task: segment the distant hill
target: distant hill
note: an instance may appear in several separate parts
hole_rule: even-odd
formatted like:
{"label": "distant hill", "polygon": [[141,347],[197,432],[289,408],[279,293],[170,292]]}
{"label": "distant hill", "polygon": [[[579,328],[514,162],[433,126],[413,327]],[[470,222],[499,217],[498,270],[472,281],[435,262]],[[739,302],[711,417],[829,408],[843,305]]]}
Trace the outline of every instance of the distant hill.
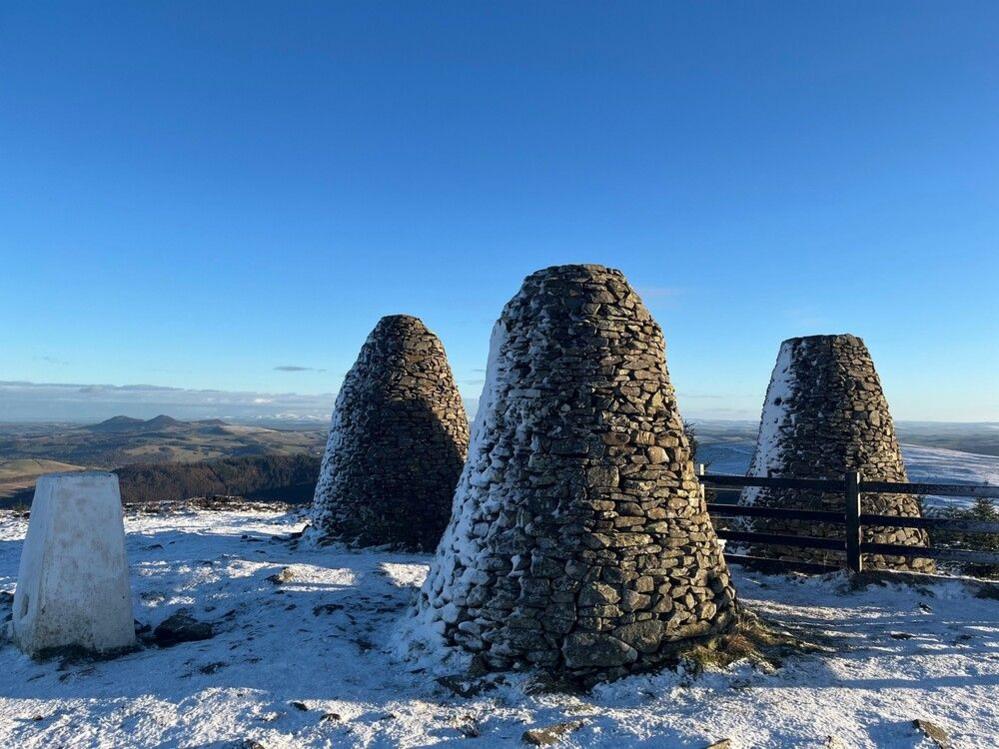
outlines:
{"label": "distant hill", "polygon": [[140,419],[120,415],[108,419],[98,424],[87,426],[82,428],[89,431],[100,432],[112,432],[133,431],[143,426],[146,422]]}
{"label": "distant hill", "polygon": [[[901,443],[995,456],[999,456],[999,423],[989,422],[920,422],[903,420],[895,422],[896,432]],[[706,443],[755,441],[759,425],[758,421],[731,422],[693,419],[695,432]]]}
{"label": "distant hill", "polygon": [[899,422],[895,426],[901,442],[937,448],[995,456],[999,456],[999,423],[950,423],[928,422]]}
{"label": "distant hill", "polygon": [[110,470],[137,463],[147,464],[201,463],[236,457],[290,456],[299,454],[320,455],[326,442],[326,424],[308,429],[271,429],[258,426],[233,425],[219,419],[183,421],[164,415],[147,420],[122,415],[85,427],[55,423],[42,429],[37,425],[0,424],[0,499],[22,488],[36,476],[49,470],[70,470],[77,468]]}
{"label": "distant hill", "polygon": [[220,419],[184,421],[163,414],[147,420],[121,415],[84,427],[54,423],[44,430],[35,425],[0,424],[0,506],[30,502],[36,478],[44,473],[90,469],[115,470],[121,477],[122,494],[126,501],[146,502],[218,494],[238,494],[254,499],[278,499],[291,502],[309,500],[319,471],[319,459],[326,441],[326,426],[309,429],[270,429],[257,426],[232,425]]}
{"label": "distant hill", "polygon": [[[196,428],[198,424],[204,422],[183,422],[166,415],[162,414],[148,420],[143,420],[122,415],[116,416],[94,425],[83,427],[87,431],[103,433],[118,433],[129,432],[134,433],[162,431],[172,429]],[[221,420],[210,420],[213,425],[225,425]]]}

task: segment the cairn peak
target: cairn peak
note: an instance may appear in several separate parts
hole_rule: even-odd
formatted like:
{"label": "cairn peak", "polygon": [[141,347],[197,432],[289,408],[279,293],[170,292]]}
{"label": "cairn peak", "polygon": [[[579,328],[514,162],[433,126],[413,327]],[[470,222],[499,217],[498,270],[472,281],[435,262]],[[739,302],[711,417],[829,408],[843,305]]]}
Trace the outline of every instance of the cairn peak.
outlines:
{"label": "cairn peak", "polygon": [[381,327],[392,328],[410,328],[425,331],[427,328],[423,321],[418,317],[406,314],[384,315],[376,325],[376,329]]}
{"label": "cairn peak", "polygon": [[809,345],[813,346],[824,345],[832,345],[838,342],[842,342],[847,345],[857,345],[864,346],[863,340],[858,337],[848,333],[842,333],[840,334],[816,334],[789,338],[782,342],[782,345]]}

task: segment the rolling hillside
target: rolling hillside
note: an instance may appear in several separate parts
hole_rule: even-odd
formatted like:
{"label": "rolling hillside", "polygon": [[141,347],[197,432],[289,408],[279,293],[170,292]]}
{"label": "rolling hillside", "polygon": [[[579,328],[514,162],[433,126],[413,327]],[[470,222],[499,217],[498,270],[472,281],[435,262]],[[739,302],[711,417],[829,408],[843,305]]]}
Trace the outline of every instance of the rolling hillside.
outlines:
{"label": "rolling hillside", "polygon": [[[29,502],[36,477],[44,473],[90,469],[121,470],[124,494],[127,479],[136,489],[136,500],[179,499],[199,493],[249,493],[287,487],[286,479],[299,486],[288,499],[292,501],[310,492],[300,485],[311,479],[301,479],[303,470],[318,472],[318,461],[326,440],[325,429],[277,429],[229,424],[217,419],[187,422],[161,415],[147,421],[120,415],[97,424],[80,427],[54,423],[45,429],[36,425],[0,425],[0,504]],[[248,475],[242,483],[233,479],[232,460]],[[153,490],[150,477],[156,475],[161,488]]]}

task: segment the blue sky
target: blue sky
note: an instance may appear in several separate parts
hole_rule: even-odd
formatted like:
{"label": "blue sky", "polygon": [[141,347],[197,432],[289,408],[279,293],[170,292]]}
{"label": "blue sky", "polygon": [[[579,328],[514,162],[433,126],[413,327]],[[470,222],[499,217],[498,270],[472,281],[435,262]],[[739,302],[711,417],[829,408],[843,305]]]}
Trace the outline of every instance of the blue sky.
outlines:
{"label": "blue sky", "polygon": [[756,418],[781,339],[811,333],[854,332],[871,348],[897,419],[999,420],[999,5],[992,3],[483,3],[32,2],[3,4],[0,21],[0,380],[312,394],[333,393],[379,315],[401,312],[419,315],[442,337],[464,394],[478,395],[491,324],[528,272],[559,262],[597,262],[623,269],[666,331],[669,365],[685,416]]}

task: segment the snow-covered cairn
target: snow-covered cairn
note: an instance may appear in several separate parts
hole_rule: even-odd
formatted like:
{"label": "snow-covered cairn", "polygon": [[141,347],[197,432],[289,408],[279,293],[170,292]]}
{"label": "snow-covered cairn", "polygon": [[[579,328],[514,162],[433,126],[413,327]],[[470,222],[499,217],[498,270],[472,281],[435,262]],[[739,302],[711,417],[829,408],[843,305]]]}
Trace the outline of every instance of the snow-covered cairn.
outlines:
{"label": "snow-covered cairn", "polygon": [[419,319],[405,314],[383,317],[366,340],[337,397],[313,506],[313,525],[319,539],[340,541],[357,546],[389,545],[410,550],[433,550],[449,519],[453,494],[467,451],[469,428],[463,403],[454,381],[442,343]]}
{"label": "snow-covered cairn", "polygon": [[[819,335],[786,340],[782,343],[765,400],[757,444],[749,475],[841,479],[846,471],[859,470],[867,480],[906,482],[907,476],[888,406],[870,354],[862,340],[852,335]],[[742,503],[780,507],[844,511],[843,493],[747,488],[742,493]],[[843,526],[802,521],[757,518],[752,525],[759,531],[828,537],[843,537]],[[863,495],[862,510],[866,513],[920,517],[921,505],[918,495]],[[755,547],[756,554],[795,560],[842,564],[843,552],[786,547]],[[866,527],[864,541],[927,546],[927,533],[918,529]],[[865,555],[865,566],[930,571],[935,567],[931,560]]]}
{"label": "snow-covered cairn", "polygon": [[122,511],[117,475],[101,472],[46,474],[38,479],[31,508],[30,522],[21,555],[13,606],[12,627],[15,641],[25,653],[36,655],[63,648],[76,648],[103,653],[128,648],[134,644],[135,637]]}
{"label": "snow-covered cairn", "polygon": [[416,605],[417,632],[481,655],[488,668],[507,669],[534,664],[591,682],[662,664],[677,641],[724,631],[736,620],[735,594],[703,500],[665,364],[663,334],[621,272],[595,265],[566,265],[546,269],[529,276],[494,326],[486,378],[467,461],[455,494],[453,514]]}

